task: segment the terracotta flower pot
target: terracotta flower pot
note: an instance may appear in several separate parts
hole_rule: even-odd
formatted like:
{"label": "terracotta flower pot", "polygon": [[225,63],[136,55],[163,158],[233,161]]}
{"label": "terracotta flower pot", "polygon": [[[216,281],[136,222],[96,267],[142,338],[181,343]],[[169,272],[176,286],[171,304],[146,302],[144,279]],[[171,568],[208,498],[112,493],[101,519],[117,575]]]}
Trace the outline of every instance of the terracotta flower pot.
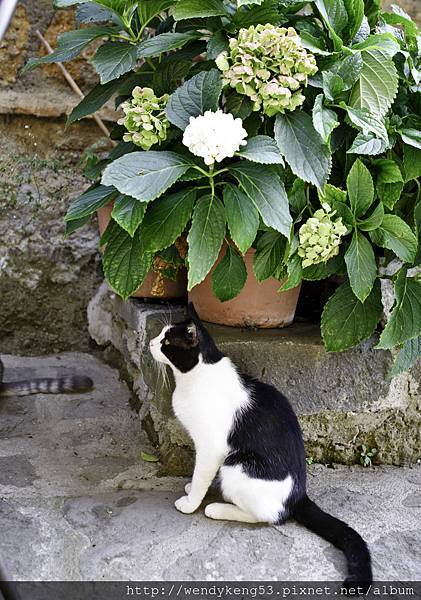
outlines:
{"label": "terracotta flower pot", "polygon": [[189,294],[189,298],[193,303],[200,318],[206,321],[218,324],[244,327],[275,328],[286,327],[293,322],[301,286],[281,293],[277,291],[282,283],[273,278],[267,280],[261,283],[257,281],[253,271],[253,261],[254,249],[249,249],[243,257],[246,265],[248,277],[244,287],[238,296],[231,300],[221,303],[213,294],[211,282],[212,273],[225,251],[224,247],[215,265],[202,283],[194,287]]}
{"label": "terracotta flower pot", "polygon": [[[165,299],[184,298],[187,293],[187,274],[185,268],[180,268],[177,275],[176,282],[163,276],[159,286],[156,285],[158,275],[152,269],[148,274],[138,290],[130,296],[135,297],[159,299]],[[102,235],[107,227],[111,217],[113,205],[111,204],[98,209],[97,213],[100,235]]]}

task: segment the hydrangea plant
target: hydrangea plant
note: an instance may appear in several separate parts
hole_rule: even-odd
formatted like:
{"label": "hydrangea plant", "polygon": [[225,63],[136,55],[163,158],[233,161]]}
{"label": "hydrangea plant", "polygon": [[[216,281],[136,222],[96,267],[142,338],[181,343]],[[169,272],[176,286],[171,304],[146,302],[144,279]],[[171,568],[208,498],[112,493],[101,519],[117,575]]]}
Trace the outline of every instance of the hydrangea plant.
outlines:
{"label": "hydrangea plant", "polygon": [[125,299],[138,287],[153,264],[187,265],[189,290],[202,281],[213,267],[226,240],[226,252],[212,275],[214,293],[224,302],[239,294],[247,277],[243,254],[254,247],[254,272],[257,280],[278,277],[281,291],[292,288],[304,281],[334,277],[338,287],[326,304],[320,323],[327,351],[343,351],[370,337],[382,325],[381,283],[387,282],[394,290],[395,301],[377,347],[399,349],[393,373],[407,369],[421,353],[421,281],[419,276],[421,213],[420,186],[421,164],[420,33],[415,23],[398,7],[382,13],[379,0],[319,0],[295,3],[289,0],[213,0],[207,3],[196,0],[55,0],[59,8],[75,5],[79,29],[61,35],[55,53],[29,62],[27,69],[46,62],[71,60],[93,41],[102,40],[92,60],[101,80],[74,109],[67,120],[70,124],[96,111],[113,96],[123,116],[111,133],[117,145],[86,172],[93,185],[70,206],[66,219],[67,234],[86,223],[99,207],[114,202],[112,219],[102,239],[104,275],[112,287]]}

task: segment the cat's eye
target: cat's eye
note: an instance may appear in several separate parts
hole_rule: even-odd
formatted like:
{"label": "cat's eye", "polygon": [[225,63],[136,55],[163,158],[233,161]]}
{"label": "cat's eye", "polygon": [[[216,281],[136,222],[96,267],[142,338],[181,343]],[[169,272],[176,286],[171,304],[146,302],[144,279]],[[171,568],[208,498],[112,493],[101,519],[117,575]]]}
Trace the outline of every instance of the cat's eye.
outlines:
{"label": "cat's eye", "polygon": [[169,345],[170,343],[168,339],[164,339],[164,343],[165,345]]}

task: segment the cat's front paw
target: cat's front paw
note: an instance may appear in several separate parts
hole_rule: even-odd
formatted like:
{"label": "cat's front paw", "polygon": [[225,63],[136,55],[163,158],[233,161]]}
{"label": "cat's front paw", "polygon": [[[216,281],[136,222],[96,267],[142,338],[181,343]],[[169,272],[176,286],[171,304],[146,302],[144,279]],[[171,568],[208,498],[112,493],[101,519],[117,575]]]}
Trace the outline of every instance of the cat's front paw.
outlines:
{"label": "cat's front paw", "polygon": [[187,483],[185,486],[185,492],[188,496],[189,495],[192,487],[192,483]]}
{"label": "cat's front paw", "polygon": [[189,497],[190,496],[184,496],[175,501],[175,505],[176,509],[185,514],[190,514],[194,512],[199,506],[197,503],[192,503]]}

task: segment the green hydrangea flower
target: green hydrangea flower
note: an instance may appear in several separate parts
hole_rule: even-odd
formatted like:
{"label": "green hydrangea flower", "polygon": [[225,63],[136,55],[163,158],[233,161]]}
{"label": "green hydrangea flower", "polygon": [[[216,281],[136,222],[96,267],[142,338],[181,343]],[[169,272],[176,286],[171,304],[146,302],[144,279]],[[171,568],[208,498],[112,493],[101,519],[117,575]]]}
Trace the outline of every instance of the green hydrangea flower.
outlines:
{"label": "green hydrangea flower", "polygon": [[322,208],[316,211],[313,216],[306,221],[299,229],[299,241],[298,254],[302,259],[302,266],[305,267],[327,261],[334,256],[338,254],[342,236],[347,233],[347,227],[343,224],[341,216],[335,220],[331,219],[335,213],[327,203],[323,203]]}
{"label": "green hydrangea flower", "polygon": [[130,141],[144,150],[148,150],[154,145],[161,142],[166,139],[169,122],[166,117],[165,112],[165,108],[169,95],[164,95],[158,98],[151,88],[143,88],[136,86],[132,93],[132,99],[123,103],[122,108],[125,115],[118,123],[124,125],[128,132],[123,137],[124,141]]}
{"label": "green hydrangea flower", "polygon": [[292,27],[286,28],[269,24],[253,26],[239,31],[238,38],[229,39],[230,50],[219,55],[216,60],[217,67],[223,72],[224,84],[229,85],[239,93],[249,97],[253,104],[253,110],[257,111],[263,109],[264,113],[270,116],[290,110],[294,110],[304,102],[304,96],[301,91],[307,84],[308,76],[316,73],[317,69],[315,57],[303,47],[299,35]]}

